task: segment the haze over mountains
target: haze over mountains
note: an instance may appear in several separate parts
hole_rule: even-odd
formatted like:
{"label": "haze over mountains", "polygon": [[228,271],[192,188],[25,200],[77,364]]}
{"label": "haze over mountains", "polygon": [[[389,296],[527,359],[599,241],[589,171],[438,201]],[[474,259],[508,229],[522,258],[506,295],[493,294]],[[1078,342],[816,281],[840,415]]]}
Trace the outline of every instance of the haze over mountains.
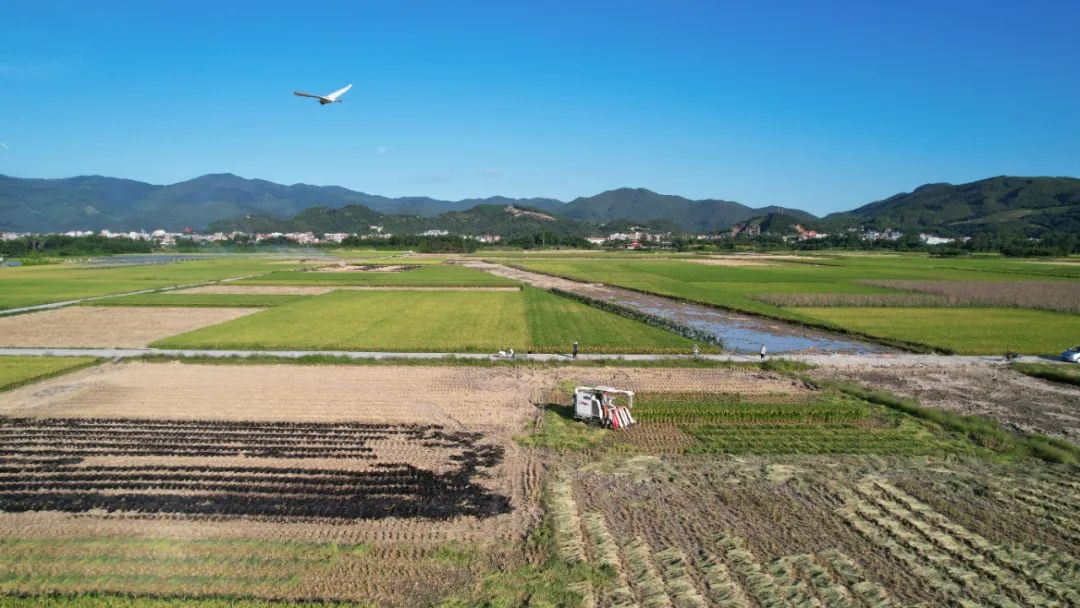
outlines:
{"label": "haze over mountains", "polygon": [[[923,230],[965,235],[1006,226],[1019,229],[1032,236],[1080,228],[1080,179],[1043,177],[997,177],[961,185],[932,184],[845,212],[835,213],[820,219],[802,210],[772,206],[756,208],[736,202],[715,199],[694,200],[638,188],[621,188],[567,202],[544,198],[518,199],[503,197],[446,201],[425,197],[382,197],[335,186],[283,185],[261,179],[247,179],[227,174],[211,174],[171,185],[154,185],[133,180],[96,176],[85,176],[62,179],[37,179],[0,176],[0,230],[24,232],[32,231],[174,229],[235,225],[242,220],[255,218],[260,226],[311,225],[314,229],[348,231],[364,222],[386,221],[386,216],[412,216],[391,221],[396,225],[498,233],[515,229],[506,222],[536,223],[537,218],[507,218],[486,209],[501,209],[506,206],[537,209],[557,216],[557,228],[578,233],[601,224],[620,220],[658,224],[691,233],[713,232],[771,213],[784,213],[805,224],[834,229],[855,225]],[[471,215],[459,213],[484,205]]]}

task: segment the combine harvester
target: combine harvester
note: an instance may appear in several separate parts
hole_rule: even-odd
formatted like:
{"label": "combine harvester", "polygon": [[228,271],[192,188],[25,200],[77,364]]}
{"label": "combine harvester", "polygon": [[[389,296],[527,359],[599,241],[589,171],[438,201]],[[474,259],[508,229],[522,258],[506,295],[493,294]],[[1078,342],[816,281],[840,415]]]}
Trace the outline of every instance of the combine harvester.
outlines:
{"label": "combine harvester", "polygon": [[[628,427],[636,423],[630,412],[633,405],[634,391],[621,390],[606,386],[595,387],[576,387],[574,393],[574,419],[589,421],[596,421],[605,428],[620,429]],[[618,405],[615,400],[620,396],[625,397],[626,405]]]}

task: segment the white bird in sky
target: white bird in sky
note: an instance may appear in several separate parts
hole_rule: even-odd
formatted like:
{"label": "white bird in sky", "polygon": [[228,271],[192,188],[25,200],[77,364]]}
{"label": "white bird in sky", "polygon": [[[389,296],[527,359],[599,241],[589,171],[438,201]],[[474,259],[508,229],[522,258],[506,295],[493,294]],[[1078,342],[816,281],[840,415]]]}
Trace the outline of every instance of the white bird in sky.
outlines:
{"label": "white bird in sky", "polygon": [[338,90],[324,96],[320,95],[315,95],[294,90],[293,94],[297,96],[314,98],[319,100],[320,105],[325,105],[337,102],[341,102],[340,97],[351,89],[353,85],[350,84]]}

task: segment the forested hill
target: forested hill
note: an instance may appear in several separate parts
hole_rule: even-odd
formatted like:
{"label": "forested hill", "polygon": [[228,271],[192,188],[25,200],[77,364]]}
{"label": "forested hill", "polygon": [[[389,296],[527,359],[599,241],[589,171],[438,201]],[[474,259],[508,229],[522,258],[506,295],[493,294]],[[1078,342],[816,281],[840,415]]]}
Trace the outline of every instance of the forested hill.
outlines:
{"label": "forested hill", "polygon": [[[753,208],[735,202],[715,200],[695,201],[677,196],[663,195],[644,189],[621,188],[566,203],[550,198],[517,199],[504,197],[478,198],[449,201],[425,197],[381,197],[336,186],[286,185],[224,173],[212,174],[169,185],[155,185],[132,180],[98,176],[85,176],[61,179],[37,179],[0,176],[0,230],[19,231],[115,230],[204,228],[212,223],[251,215],[286,220],[314,206],[334,210],[357,204],[388,215],[407,215],[431,218],[450,212],[466,211],[480,205],[502,207],[509,205],[538,209],[567,219],[601,223],[623,220],[632,223],[665,222],[687,232],[708,232],[727,228],[733,224],[779,209],[773,207]],[[809,220],[809,213],[790,211]]]}
{"label": "forested hill", "polygon": [[1065,177],[1013,177],[1001,176],[959,185],[941,183],[924,185],[909,193],[902,193],[849,211],[829,215],[822,221],[825,226],[860,226],[938,232],[950,235],[969,236],[980,233],[1002,231],[1018,231],[1027,236],[1039,237],[1051,234],[1080,234],[1080,179]]}
{"label": "forested hill", "polygon": [[540,210],[516,205],[479,205],[464,211],[450,211],[431,218],[414,215],[393,215],[380,213],[361,205],[349,205],[341,208],[312,207],[287,220],[264,216],[250,216],[216,222],[210,226],[210,230],[226,232],[236,230],[247,232],[300,232],[311,231],[318,234],[337,232],[365,234],[379,232],[398,234],[413,234],[431,230],[446,230],[455,235],[470,235],[493,234],[508,239],[545,233],[562,237],[582,237],[600,233],[600,225],[559,218]]}
{"label": "forested hill", "polygon": [[755,217],[781,211],[804,221],[813,221],[816,217],[804,211],[773,206],[754,208],[736,202],[712,199],[693,200],[678,196],[660,194],[643,188],[620,188],[589,197],[578,198],[560,207],[547,205],[541,208],[568,218],[586,221],[603,222],[622,220],[641,222],[664,220],[675,224],[687,232],[698,233],[715,232]]}

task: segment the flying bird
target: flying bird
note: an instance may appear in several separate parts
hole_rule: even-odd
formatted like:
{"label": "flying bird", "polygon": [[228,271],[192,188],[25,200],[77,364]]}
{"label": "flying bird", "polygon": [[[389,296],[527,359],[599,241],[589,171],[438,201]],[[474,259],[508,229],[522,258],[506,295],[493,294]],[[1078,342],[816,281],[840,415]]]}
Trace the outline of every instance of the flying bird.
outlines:
{"label": "flying bird", "polygon": [[297,96],[314,98],[319,100],[320,105],[325,105],[341,101],[340,97],[352,88],[352,84],[350,84],[338,90],[324,96],[320,95],[315,95],[294,90],[293,94]]}

